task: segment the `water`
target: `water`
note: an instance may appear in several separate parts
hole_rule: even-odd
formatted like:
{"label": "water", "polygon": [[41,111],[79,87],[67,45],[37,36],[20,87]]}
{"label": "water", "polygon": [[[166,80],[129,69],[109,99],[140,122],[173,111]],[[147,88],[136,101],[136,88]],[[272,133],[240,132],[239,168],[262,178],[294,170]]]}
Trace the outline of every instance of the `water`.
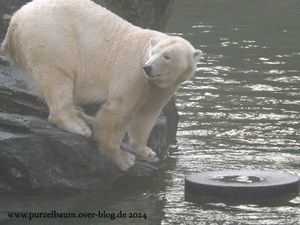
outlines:
{"label": "water", "polygon": [[219,169],[271,169],[291,172],[300,174],[300,65],[300,23],[299,16],[300,2],[291,0],[285,1],[270,0],[262,1],[257,0],[251,1],[229,0],[224,1],[214,0],[194,0],[177,2],[177,9],[169,24],[168,31],[182,35],[206,53],[198,67],[198,72],[193,80],[185,84],[178,94],[177,100],[180,112],[181,120],[178,136],[178,150],[170,156],[176,160],[176,167],[166,172],[172,178],[167,181],[166,190],[167,203],[164,209],[166,215],[161,224],[296,224],[300,224],[300,197],[268,207],[257,205],[241,204],[233,206],[222,203],[211,203],[199,205],[192,204],[184,201],[183,179],[185,175],[195,172]]}
{"label": "water", "polygon": [[177,95],[177,103],[180,113],[180,120],[177,146],[166,161],[164,166],[153,178],[125,178],[104,196],[93,193],[82,196],[37,196],[11,195],[1,197],[0,211],[18,210],[27,211],[93,212],[99,210],[110,212],[135,212],[148,215],[146,219],[132,219],[126,218],[115,220],[109,218],[76,220],[72,219],[56,220],[52,219],[26,220],[17,220],[9,221],[4,213],[0,213],[0,224],[76,224],[142,224],[165,225],[169,224],[248,225],[296,225],[300,224],[300,196],[291,199],[265,205],[236,203],[229,204],[221,201],[210,201],[197,204],[184,200],[184,177],[190,173],[220,169],[271,169],[290,172],[300,175],[300,21],[299,16],[300,0],[253,0],[249,1],[237,0],[185,0],[176,2],[175,11],[167,28],[167,32],[181,35],[191,41],[193,45],[206,53],[199,65],[195,79],[184,84]]}

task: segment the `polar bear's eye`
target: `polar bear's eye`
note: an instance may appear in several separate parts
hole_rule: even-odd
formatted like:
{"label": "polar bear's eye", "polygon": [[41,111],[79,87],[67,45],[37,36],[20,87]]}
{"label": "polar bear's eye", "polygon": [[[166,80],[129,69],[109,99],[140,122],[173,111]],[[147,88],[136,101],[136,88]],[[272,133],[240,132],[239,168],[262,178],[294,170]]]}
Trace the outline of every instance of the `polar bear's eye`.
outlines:
{"label": "polar bear's eye", "polygon": [[170,55],[166,54],[164,56],[165,61],[166,60],[170,60],[171,59]]}

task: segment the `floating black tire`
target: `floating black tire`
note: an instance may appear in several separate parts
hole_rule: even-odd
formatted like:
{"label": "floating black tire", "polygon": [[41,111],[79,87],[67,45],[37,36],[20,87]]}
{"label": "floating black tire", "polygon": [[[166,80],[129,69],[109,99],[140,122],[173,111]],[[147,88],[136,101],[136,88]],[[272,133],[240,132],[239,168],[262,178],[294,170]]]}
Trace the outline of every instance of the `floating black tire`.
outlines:
{"label": "floating black tire", "polygon": [[272,198],[281,197],[289,195],[295,195],[299,193],[300,178],[296,175],[289,173],[277,171],[263,170],[229,170],[227,171],[213,171],[194,174],[190,175],[185,178],[185,190],[187,195],[196,197],[205,196],[209,196],[221,198],[242,199],[251,199]]}

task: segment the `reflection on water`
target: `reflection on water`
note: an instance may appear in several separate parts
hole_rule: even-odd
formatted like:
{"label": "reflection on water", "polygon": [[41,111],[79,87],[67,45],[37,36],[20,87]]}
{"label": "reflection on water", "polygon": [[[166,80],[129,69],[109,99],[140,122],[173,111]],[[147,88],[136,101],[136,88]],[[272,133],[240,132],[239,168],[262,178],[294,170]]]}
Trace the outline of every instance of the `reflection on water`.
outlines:
{"label": "reflection on water", "polygon": [[178,95],[177,99],[181,117],[180,129],[178,135],[178,150],[170,156],[177,160],[175,169],[167,171],[171,177],[166,188],[166,203],[164,224],[300,224],[300,197],[268,207],[256,205],[243,205],[231,206],[224,203],[205,203],[198,205],[190,203],[184,201],[184,176],[194,172],[221,169],[265,169],[263,168],[287,171],[300,175],[300,55],[300,21],[297,16],[300,8],[300,2],[291,0],[285,1],[270,0],[262,1],[257,0],[251,1],[227,0],[229,1],[207,0],[195,1],[189,0],[177,2],[177,10],[168,29],[181,34],[206,53],[198,66],[198,71],[195,78],[185,84]]}
{"label": "reflection on water", "polygon": [[[222,169],[261,169],[265,168],[291,172],[300,175],[300,23],[299,16],[300,0],[253,0],[249,1],[235,0],[185,0],[176,2],[176,10],[169,24],[168,31],[185,37],[206,53],[198,66],[196,77],[183,85],[177,96],[177,101],[181,117],[181,121],[178,136],[178,147],[170,156],[164,168],[152,179],[126,179],[118,184],[104,196],[99,196],[95,193],[85,196],[60,198],[56,197],[46,198],[13,196],[1,197],[0,210],[34,210],[47,211],[53,209],[67,211],[92,211],[102,209],[110,211],[131,211],[148,213],[147,220],[121,220],[117,221],[103,220],[65,220],[60,224],[178,224],[241,225],[250,224],[283,225],[300,224],[300,197],[267,206],[256,204],[228,204],[220,202],[208,202],[199,205],[184,200],[184,176],[194,172]],[[5,224],[32,224],[32,221],[8,221],[2,212],[0,219]],[[53,224],[53,220],[35,220],[33,224]]]}

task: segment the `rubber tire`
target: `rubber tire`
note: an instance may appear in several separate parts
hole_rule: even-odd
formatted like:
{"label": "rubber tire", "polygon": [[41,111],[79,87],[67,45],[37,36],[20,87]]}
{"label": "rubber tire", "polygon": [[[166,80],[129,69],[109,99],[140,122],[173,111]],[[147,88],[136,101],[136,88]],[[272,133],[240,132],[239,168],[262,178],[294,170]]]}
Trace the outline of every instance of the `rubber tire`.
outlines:
{"label": "rubber tire", "polygon": [[[185,193],[191,195],[196,196],[209,196],[221,198],[248,199],[254,199],[269,198],[280,197],[291,194],[295,195],[299,193],[300,178],[296,175],[280,171],[260,170],[226,170],[224,171],[213,171],[194,174],[190,175],[185,178]],[[256,182],[244,182],[230,181],[237,177],[249,177]]]}

